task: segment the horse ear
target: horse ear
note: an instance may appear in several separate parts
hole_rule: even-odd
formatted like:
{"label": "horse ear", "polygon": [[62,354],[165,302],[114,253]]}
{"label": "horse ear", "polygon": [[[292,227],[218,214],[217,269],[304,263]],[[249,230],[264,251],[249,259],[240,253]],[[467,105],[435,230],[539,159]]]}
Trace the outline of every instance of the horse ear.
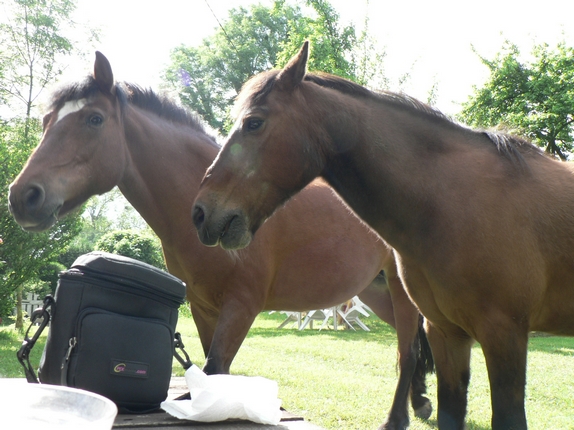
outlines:
{"label": "horse ear", "polygon": [[102,92],[107,93],[113,94],[114,90],[114,79],[113,74],[110,63],[106,57],[100,52],[96,50],[96,58],[94,66],[94,77],[96,82],[98,86]]}
{"label": "horse ear", "polygon": [[306,68],[309,50],[309,41],[305,41],[299,52],[293,57],[290,60],[277,77],[277,82],[283,90],[291,90],[301,83],[306,73]]}

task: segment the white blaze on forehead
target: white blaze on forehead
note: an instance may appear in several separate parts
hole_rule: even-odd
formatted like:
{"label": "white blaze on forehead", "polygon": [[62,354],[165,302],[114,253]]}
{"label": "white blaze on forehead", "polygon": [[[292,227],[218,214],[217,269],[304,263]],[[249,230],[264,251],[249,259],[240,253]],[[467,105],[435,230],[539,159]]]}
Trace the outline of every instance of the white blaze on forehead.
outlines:
{"label": "white blaze on forehead", "polygon": [[81,99],[79,100],[74,100],[66,102],[58,112],[56,123],[62,119],[69,114],[76,112],[82,109],[87,103],[86,99]]}

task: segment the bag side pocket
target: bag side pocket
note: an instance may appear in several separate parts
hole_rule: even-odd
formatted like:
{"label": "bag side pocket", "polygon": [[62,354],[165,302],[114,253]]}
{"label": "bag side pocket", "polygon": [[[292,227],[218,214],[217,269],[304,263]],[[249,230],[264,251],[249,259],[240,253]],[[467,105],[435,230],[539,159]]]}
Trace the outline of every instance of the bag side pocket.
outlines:
{"label": "bag side pocket", "polygon": [[67,376],[67,385],[98,393],[114,401],[122,412],[135,412],[139,413],[159,408],[161,402],[166,399],[171,377],[174,346],[173,347],[174,332],[168,324],[160,320],[127,316],[95,308],[87,308],[80,314],[76,331],[76,345],[70,357]]}

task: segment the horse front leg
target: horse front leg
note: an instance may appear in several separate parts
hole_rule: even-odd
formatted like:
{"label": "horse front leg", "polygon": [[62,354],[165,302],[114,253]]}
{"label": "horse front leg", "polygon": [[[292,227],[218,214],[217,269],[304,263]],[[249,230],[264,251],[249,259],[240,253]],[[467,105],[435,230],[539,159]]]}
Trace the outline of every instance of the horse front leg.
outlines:
{"label": "horse front leg", "polygon": [[216,325],[211,344],[207,357],[207,362],[203,369],[206,374],[229,374],[231,364],[257,315],[260,310],[245,306],[240,302],[233,300],[226,300],[223,304],[221,309],[219,318]]}
{"label": "horse front leg", "polygon": [[391,294],[394,311],[394,317],[397,331],[399,362],[399,380],[397,385],[393,402],[386,421],[379,428],[379,430],[386,430],[405,429],[409,426],[408,400],[419,353],[419,339],[418,335],[419,315],[418,310],[410,300],[406,293],[400,280],[397,276],[391,276],[388,280],[389,290]]}
{"label": "horse front leg", "polygon": [[484,339],[479,338],[485,357],[489,377],[491,392],[492,418],[491,424],[493,430],[527,430],[527,423],[525,409],[525,393],[528,340],[528,330],[524,327],[520,327],[509,318],[508,324],[501,323],[487,331],[491,335],[485,334]]}
{"label": "horse front leg", "polygon": [[[438,427],[442,430],[464,430],[467,405],[467,395],[470,378],[470,359],[471,347],[474,341],[470,336],[456,325],[447,323],[439,329],[427,320],[426,325],[427,336],[432,349],[437,374],[438,388]],[[445,327],[448,331],[444,331]]]}
{"label": "horse front leg", "polygon": [[210,350],[218,318],[218,315],[212,315],[210,316],[205,312],[192,304],[190,306],[192,315],[196,326],[206,361],[205,366],[209,363],[208,355]]}

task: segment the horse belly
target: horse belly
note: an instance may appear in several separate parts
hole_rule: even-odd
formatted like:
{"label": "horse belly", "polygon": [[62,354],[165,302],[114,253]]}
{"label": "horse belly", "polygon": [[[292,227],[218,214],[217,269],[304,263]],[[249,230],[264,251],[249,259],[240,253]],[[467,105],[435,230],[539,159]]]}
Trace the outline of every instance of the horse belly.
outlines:
{"label": "horse belly", "polygon": [[361,292],[369,285],[382,269],[383,258],[382,254],[388,251],[373,245],[354,241],[347,237],[340,241],[333,242],[332,238],[319,239],[303,247],[297,248],[295,252],[285,256],[277,270],[266,308],[272,309],[295,310],[306,310],[326,308],[340,304]]}
{"label": "horse belly", "polygon": [[[391,252],[384,242],[355,216],[350,211],[323,181],[315,181],[296,196],[283,208],[277,211],[260,229],[258,236],[265,235],[272,244],[269,248],[273,270],[272,282],[267,299],[266,309],[275,309],[299,311],[325,308],[337,305],[346,301],[365,289],[369,285],[388,262]],[[313,217],[308,217],[311,209]]]}
{"label": "horse belly", "polygon": [[549,287],[543,300],[540,306],[532,316],[530,329],[533,331],[540,331],[557,335],[574,336],[574,281]]}
{"label": "horse belly", "polygon": [[397,270],[404,287],[410,299],[418,308],[422,315],[436,324],[440,324],[441,321],[446,321],[447,319],[436,300],[431,285],[423,272],[413,265],[405,264],[404,260],[397,254]]}

